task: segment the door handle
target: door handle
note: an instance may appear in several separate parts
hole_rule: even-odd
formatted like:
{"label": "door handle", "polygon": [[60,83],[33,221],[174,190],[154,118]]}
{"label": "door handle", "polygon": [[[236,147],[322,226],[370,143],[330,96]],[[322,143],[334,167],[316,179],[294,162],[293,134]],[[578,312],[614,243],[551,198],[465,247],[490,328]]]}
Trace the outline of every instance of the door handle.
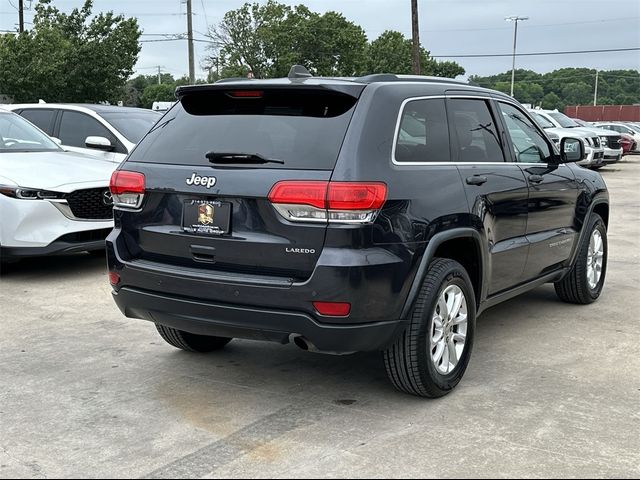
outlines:
{"label": "door handle", "polygon": [[541,175],[534,174],[529,176],[528,178],[530,182],[536,184],[541,183],[544,179],[545,178]]}
{"label": "door handle", "polygon": [[486,176],[474,175],[466,178],[466,183],[469,185],[474,185],[478,186],[482,185],[488,181],[488,179]]}

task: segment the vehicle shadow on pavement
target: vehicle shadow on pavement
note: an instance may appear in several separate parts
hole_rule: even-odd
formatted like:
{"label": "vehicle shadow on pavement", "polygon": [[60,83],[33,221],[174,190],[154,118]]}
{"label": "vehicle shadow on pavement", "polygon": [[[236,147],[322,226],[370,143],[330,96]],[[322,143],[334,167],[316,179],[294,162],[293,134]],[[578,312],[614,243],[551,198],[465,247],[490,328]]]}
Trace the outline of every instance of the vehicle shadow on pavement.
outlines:
{"label": "vehicle shadow on pavement", "polygon": [[102,269],[106,273],[106,256],[102,255],[82,253],[71,255],[24,258],[17,261],[0,265],[0,277],[3,280],[21,280],[36,276],[39,278],[49,278],[53,277],[64,278],[68,278],[82,274],[94,274]]}
{"label": "vehicle shadow on pavement", "polygon": [[[303,351],[291,344],[285,346],[263,342],[234,340],[222,351],[204,355],[173,350],[159,339],[153,342],[155,366],[161,371],[166,384],[159,385],[166,395],[182,397],[181,391],[193,393],[194,387],[210,401],[215,401],[219,391],[215,384],[226,384],[272,395],[298,396],[346,406],[401,402],[409,405],[423,400],[395,391],[386,376],[382,354],[378,352],[367,352],[341,356],[326,355]],[[544,322],[556,322],[548,314],[545,319],[530,312],[549,311],[560,305],[551,286],[540,288],[487,310],[479,319],[475,345],[468,372],[456,392],[463,394],[467,388],[479,387],[484,388],[489,384],[498,385],[505,380],[500,375],[512,376],[516,372],[496,364],[496,360],[513,366],[513,362],[500,358],[500,349],[523,341],[523,337],[532,331],[544,327]],[[209,386],[205,387],[195,386],[203,381]]]}

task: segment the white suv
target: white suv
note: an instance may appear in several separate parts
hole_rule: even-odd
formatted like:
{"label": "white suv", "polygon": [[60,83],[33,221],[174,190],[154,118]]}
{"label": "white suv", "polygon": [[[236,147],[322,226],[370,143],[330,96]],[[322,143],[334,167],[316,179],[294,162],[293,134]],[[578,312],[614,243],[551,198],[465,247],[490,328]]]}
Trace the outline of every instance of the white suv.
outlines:
{"label": "white suv", "polygon": [[553,141],[557,144],[565,137],[582,139],[585,145],[585,158],[581,161],[576,163],[584,167],[594,169],[598,169],[604,165],[604,160],[605,152],[600,139],[597,135],[588,131],[565,128],[559,128],[545,116],[540,114],[541,110],[529,110],[529,112],[537,123],[544,129]]}
{"label": "white suv", "polygon": [[87,162],[87,156],[62,150],[52,139],[19,115],[0,109],[0,262],[22,257],[99,250],[104,249],[106,237],[113,227],[112,199],[108,186],[110,177],[116,165],[107,161],[96,159]]}
{"label": "white suv", "polygon": [[535,110],[536,113],[545,118],[556,127],[570,129],[577,135],[579,131],[590,133],[599,138],[604,150],[604,164],[616,163],[622,158],[623,150],[620,141],[621,139],[620,134],[614,131],[602,129],[596,126],[583,127],[567,116],[556,110]]}
{"label": "white suv", "polygon": [[64,149],[98,157],[119,164],[162,115],[158,112],[138,108],[85,104],[54,104],[40,103],[38,104],[20,104],[6,105],[5,108],[21,115],[50,136],[59,140]]}

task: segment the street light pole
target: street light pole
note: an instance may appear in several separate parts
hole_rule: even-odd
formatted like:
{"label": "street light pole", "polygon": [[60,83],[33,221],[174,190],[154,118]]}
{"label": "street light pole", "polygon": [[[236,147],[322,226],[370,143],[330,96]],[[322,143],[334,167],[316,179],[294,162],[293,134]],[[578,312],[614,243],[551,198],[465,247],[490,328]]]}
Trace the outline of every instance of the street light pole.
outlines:
{"label": "street light pole", "polygon": [[511,16],[505,18],[506,21],[515,22],[514,35],[513,50],[512,67],[511,90],[510,94],[512,98],[514,95],[515,71],[516,51],[517,45],[517,41],[518,21],[524,21],[529,19],[529,17]]}

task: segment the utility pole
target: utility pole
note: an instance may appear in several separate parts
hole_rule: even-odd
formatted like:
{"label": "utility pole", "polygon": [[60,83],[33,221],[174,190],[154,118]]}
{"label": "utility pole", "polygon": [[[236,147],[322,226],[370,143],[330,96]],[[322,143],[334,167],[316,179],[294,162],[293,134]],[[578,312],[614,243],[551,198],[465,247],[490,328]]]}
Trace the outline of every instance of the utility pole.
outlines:
{"label": "utility pole", "polygon": [[421,71],[420,60],[420,52],[419,29],[418,4],[418,0],[411,0],[412,20],[412,39],[413,43],[412,58],[412,70],[414,75],[420,75]]}
{"label": "utility pole", "polygon": [[595,84],[594,97],[594,101],[593,105],[596,106],[597,104],[598,87],[599,77],[599,72],[600,71],[596,70]]}
{"label": "utility pole", "polygon": [[194,51],[193,38],[192,13],[192,0],[186,0],[187,8],[187,26],[188,44],[189,66],[189,79],[191,84],[195,83]]}
{"label": "utility pole", "polygon": [[511,97],[515,96],[514,95],[515,71],[516,51],[517,45],[517,41],[518,21],[524,21],[529,19],[529,17],[510,16],[505,18],[506,21],[515,22],[514,35],[513,52],[512,67],[511,90]]}
{"label": "utility pole", "polygon": [[157,66],[158,70],[157,79],[158,77],[158,83],[160,86],[161,82],[161,66],[159,66],[161,65]]}
{"label": "utility pole", "polygon": [[18,8],[19,14],[19,33],[23,33],[24,31],[24,2],[23,0],[19,0],[19,4]]}

